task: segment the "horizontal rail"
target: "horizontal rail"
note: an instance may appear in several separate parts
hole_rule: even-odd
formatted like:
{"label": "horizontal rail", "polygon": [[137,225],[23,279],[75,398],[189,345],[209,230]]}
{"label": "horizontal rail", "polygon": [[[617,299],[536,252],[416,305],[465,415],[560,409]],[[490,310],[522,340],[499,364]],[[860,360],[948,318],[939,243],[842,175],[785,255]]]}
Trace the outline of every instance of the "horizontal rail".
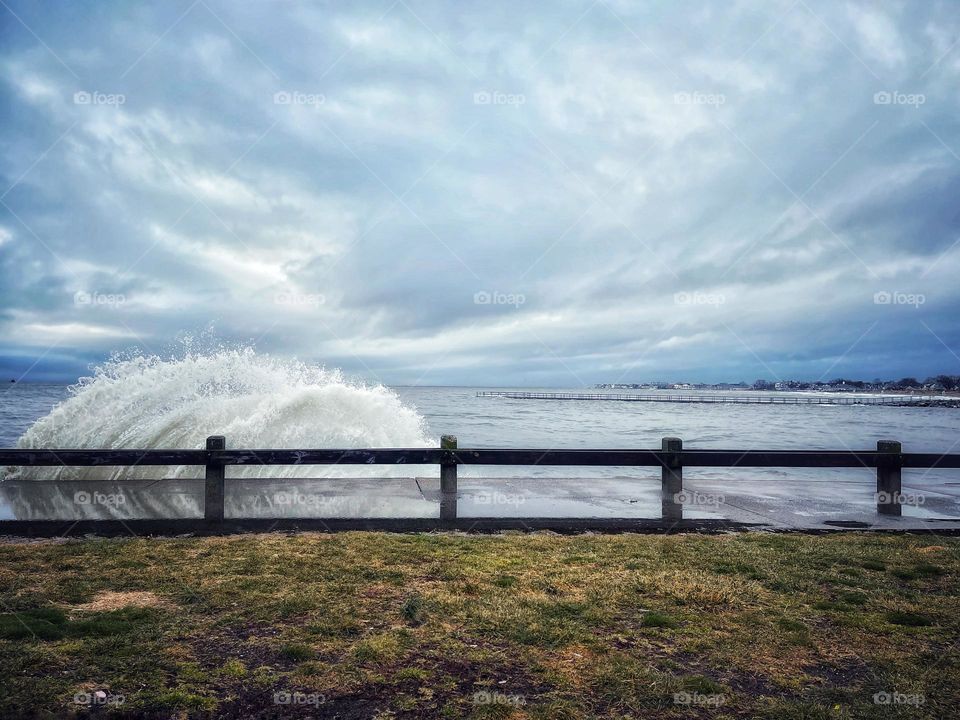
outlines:
{"label": "horizontal rail", "polygon": [[[233,449],[223,450],[177,449],[121,450],[84,449],[0,449],[0,466],[150,466],[173,465],[399,465],[521,465],[574,466],[636,466],[659,467],[675,459],[678,454],[660,449],[499,449],[386,448],[382,449]],[[875,451],[683,449],[679,454],[680,464],[692,467],[862,467],[873,468],[887,461],[889,454]],[[898,455],[903,468],[960,468],[960,454],[918,453],[902,453]]]}
{"label": "horizontal rail", "polygon": [[900,455],[902,462],[902,468],[915,469],[956,468],[960,467],[960,455],[954,454],[920,453],[903,453]]}
{"label": "horizontal rail", "polygon": [[215,464],[232,465],[278,465],[437,464],[447,459],[444,451],[438,448],[394,448],[390,449],[299,449],[279,450],[275,449],[221,450],[94,450],[90,449],[42,450],[0,450],[0,465],[21,466],[118,466],[199,465]]}

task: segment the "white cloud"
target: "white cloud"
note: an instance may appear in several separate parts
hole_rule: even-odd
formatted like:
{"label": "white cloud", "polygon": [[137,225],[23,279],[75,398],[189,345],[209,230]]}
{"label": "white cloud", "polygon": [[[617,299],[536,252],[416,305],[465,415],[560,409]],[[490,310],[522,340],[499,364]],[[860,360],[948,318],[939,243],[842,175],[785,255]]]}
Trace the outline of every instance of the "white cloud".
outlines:
{"label": "white cloud", "polygon": [[136,338],[135,334],[130,330],[121,326],[102,325],[76,322],[68,323],[53,323],[27,322],[19,324],[22,331],[20,338],[23,343],[36,345],[48,343],[67,344],[73,343],[84,345],[94,341],[108,339]]}
{"label": "white cloud", "polygon": [[867,56],[880,62],[888,68],[895,68],[905,63],[907,56],[901,37],[896,25],[887,14],[877,7],[869,7],[857,4],[849,4],[847,8],[849,17],[855,28],[860,46]]}
{"label": "white cloud", "polygon": [[[467,17],[446,6],[370,6],[240,5],[208,0],[229,31],[199,5],[165,36],[172,19],[156,9],[46,17],[44,40],[84,78],[80,83],[20,29],[0,58],[6,141],[0,157],[4,178],[24,180],[3,200],[19,218],[2,218],[0,259],[17,258],[4,266],[5,336],[39,342],[56,337],[103,353],[127,345],[132,333],[159,342],[212,321],[229,338],[262,337],[267,350],[341,359],[353,370],[398,368],[414,379],[431,367],[465,382],[491,366],[508,381],[535,365],[545,378],[632,367],[655,373],[697,361],[705,374],[756,365],[737,340],[717,332],[717,319],[737,326],[749,345],[776,353],[805,336],[831,296],[830,320],[816,336],[829,350],[853,328],[872,321],[872,276],[944,284],[956,252],[922,280],[924,266],[955,242],[955,217],[947,207],[958,186],[954,157],[956,96],[933,82],[956,68],[949,10],[808,1],[807,5],[736,3],[691,15],[666,3],[650,9],[561,6],[546,14],[519,5],[506,11],[484,6]],[[77,288],[127,293],[122,316],[79,316],[69,297]],[[850,48],[895,89],[928,93],[922,109],[875,105],[873,80]],[[480,289],[525,293],[529,301],[517,308],[478,308],[470,299]],[[688,289],[729,294],[723,307],[677,307],[673,294]],[[123,106],[77,105],[76,90],[125,93]],[[282,290],[325,296],[322,306],[278,307],[273,295]],[[276,92],[314,93],[323,102],[275,104]],[[475,92],[513,97],[515,102],[477,102]],[[908,50],[917,36],[931,46],[918,59]],[[898,317],[883,325],[890,334],[904,329]],[[940,68],[923,79],[922,73],[945,52]]]}

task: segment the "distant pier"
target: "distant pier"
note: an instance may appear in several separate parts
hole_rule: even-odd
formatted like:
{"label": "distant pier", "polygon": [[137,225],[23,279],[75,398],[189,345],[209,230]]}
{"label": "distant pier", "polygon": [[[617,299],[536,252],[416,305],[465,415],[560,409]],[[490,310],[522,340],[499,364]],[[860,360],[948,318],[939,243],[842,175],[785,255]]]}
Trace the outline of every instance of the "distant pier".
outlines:
{"label": "distant pier", "polygon": [[879,396],[840,395],[832,396],[788,395],[759,395],[681,394],[592,393],[507,391],[478,391],[476,397],[495,397],[515,399],[653,402],[676,403],[821,405],[876,405],[899,406],[958,405],[958,398],[941,398],[926,396],[889,395]]}

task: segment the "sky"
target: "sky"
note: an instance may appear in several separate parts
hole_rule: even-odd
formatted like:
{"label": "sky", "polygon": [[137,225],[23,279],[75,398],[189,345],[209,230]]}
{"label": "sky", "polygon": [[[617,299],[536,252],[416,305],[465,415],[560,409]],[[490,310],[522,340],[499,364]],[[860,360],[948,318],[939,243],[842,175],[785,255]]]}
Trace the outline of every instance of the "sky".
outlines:
{"label": "sky", "polygon": [[0,25],[0,378],[72,381],[117,350],[165,355],[196,334],[343,369],[348,375],[383,383],[581,387],[601,382],[862,379],[960,373],[960,2],[830,1],[466,3],[387,0],[354,3],[173,1],[164,3],[28,2],[1,0]]}

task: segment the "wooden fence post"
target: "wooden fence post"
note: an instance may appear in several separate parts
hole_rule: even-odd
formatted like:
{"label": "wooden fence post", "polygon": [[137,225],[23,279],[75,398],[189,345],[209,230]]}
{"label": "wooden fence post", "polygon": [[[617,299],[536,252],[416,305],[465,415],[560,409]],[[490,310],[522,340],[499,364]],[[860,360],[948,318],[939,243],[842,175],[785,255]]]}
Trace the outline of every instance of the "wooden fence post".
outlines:
{"label": "wooden fence post", "polygon": [[902,447],[899,441],[877,441],[877,452],[883,454],[878,458],[877,473],[877,514],[899,516],[903,513],[900,501],[902,491],[902,481],[901,476],[902,460],[901,455]]}
{"label": "wooden fence post", "polygon": [[683,507],[678,496],[683,492],[681,458],[682,442],[681,438],[665,437],[662,441],[662,452],[671,454],[665,457],[662,469],[662,518],[668,520],[681,520]]}
{"label": "wooden fence post", "polygon": [[[221,463],[207,463],[205,470],[205,484],[204,517],[207,522],[222,523],[224,518],[224,490],[225,466]],[[206,441],[206,450],[225,450],[225,436],[209,436]]]}
{"label": "wooden fence post", "polygon": [[[458,490],[457,473],[457,467],[456,463],[441,462],[440,469],[440,488],[441,492],[440,515],[441,520],[453,520],[457,518],[457,494]],[[441,450],[457,450],[457,437],[450,435],[442,435],[440,445]]]}

